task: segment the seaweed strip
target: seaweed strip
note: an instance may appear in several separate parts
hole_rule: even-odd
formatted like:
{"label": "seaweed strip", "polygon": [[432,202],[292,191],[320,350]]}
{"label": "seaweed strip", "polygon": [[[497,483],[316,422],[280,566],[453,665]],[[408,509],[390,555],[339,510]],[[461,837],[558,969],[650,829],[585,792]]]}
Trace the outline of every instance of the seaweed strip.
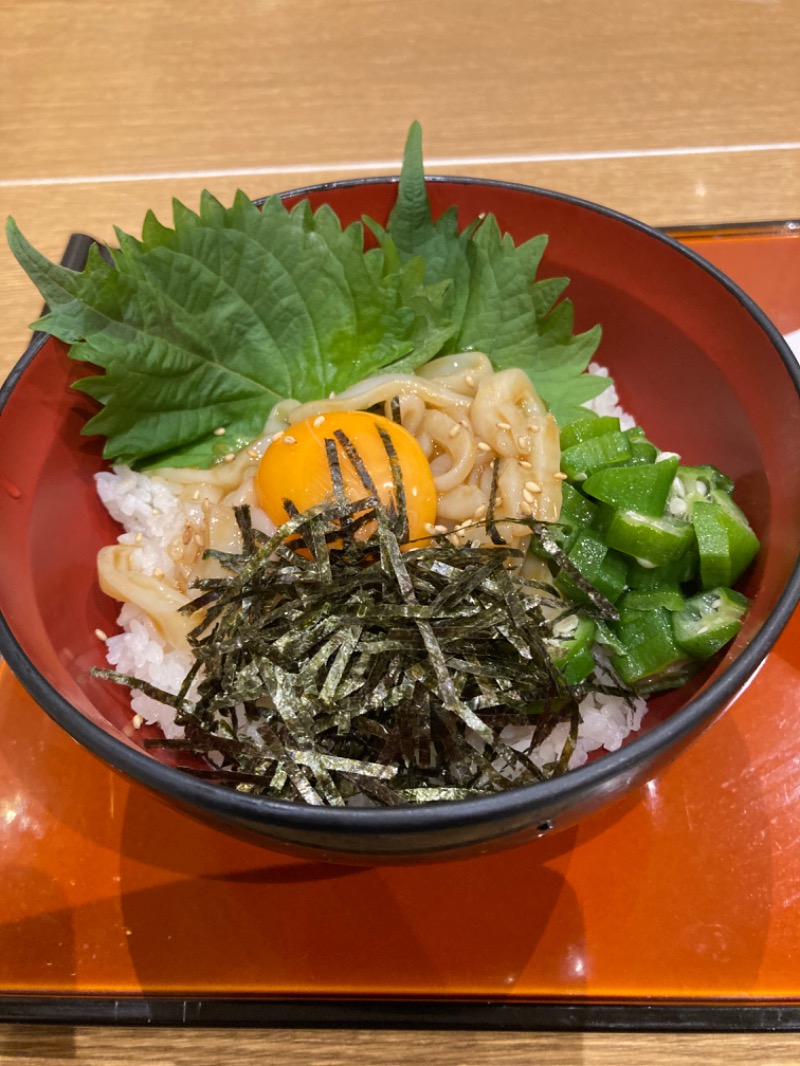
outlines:
{"label": "seaweed strip", "polygon": [[[196,660],[177,697],[115,671],[96,671],[99,676],[134,687],[176,708],[176,719],[187,731],[183,741],[148,741],[148,746],[174,747],[212,760],[207,767],[187,771],[229,787],[313,804],[342,805],[358,793],[371,802],[389,805],[448,800],[498,791],[566,770],[580,724],[577,699],[588,687],[568,688],[551,660],[546,642],[553,634],[541,606],[559,603],[550,588],[517,578],[521,553],[507,546],[463,548],[438,535],[415,551],[403,551],[399,534],[407,521],[398,470],[392,467],[399,492],[391,509],[380,504],[368,475],[363,481],[368,495],[357,501],[346,500],[336,444],[331,440],[328,453],[335,499],[301,513],[294,512],[271,537],[254,530],[246,507],[235,510],[243,538],[241,553],[206,553],[220,561],[227,575],[197,583],[198,597],[183,609],[202,618],[188,636]],[[529,723],[532,729],[531,750],[564,720],[569,722],[569,736],[553,767],[542,768],[499,736],[506,724]],[[598,593],[587,613],[602,613],[609,607]],[[290,545],[305,545],[309,554],[296,553]],[[384,441],[391,464],[393,448]]]}

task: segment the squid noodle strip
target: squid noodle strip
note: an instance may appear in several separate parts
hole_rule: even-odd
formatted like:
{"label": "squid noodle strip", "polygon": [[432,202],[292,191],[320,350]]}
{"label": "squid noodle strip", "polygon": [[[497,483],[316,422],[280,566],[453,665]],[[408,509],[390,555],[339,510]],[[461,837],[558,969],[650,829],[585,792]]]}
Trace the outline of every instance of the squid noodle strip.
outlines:
{"label": "squid noodle strip", "polygon": [[494,372],[491,362],[485,354],[480,352],[464,352],[456,355],[446,356],[433,360],[416,370],[417,376],[436,382],[440,385],[470,397],[474,396],[476,384]]}
{"label": "squid noodle strip", "polygon": [[406,396],[420,397],[426,405],[443,409],[459,409],[467,412],[472,402],[470,397],[435,382],[430,382],[416,374],[376,375],[332,397],[322,400],[305,403],[291,409],[287,416],[287,426],[317,415],[343,411],[366,410],[390,401],[396,397],[402,402]]}
{"label": "squid noodle strip", "polygon": [[[505,465],[502,475],[506,484],[504,503],[507,515],[526,513],[525,502],[529,503],[533,517],[542,522],[554,522],[559,516],[561,504],[560,448],[558,427],[533,388],[527,375],[519,369],[507,369],[480,381],[471,411],[471,417],[475,432],[499,455],[512,461]],[[536,487],[528,491],[537,498],[532,503],[524,498],[524,483],[533,483]],[[509,511],[509,504],[517,506]]]}
{"label": "squid noodle strip", "polygon": [[446,412],[433,409],[426,412],[423,423],[424,431],[431,442],[433,450],[429,457],[436,487],[439,493],[444,493],[463,483],[475,465],[475,460],[478,452],[477,443],[473,435],[465,431],[462,425]]}
{"label": "squid noodle strip", "polygon": [[103,547],[98,554],[98,574],[101,590],[112,598],[135,605],[147,615],[166,644],[178,650],[188,651],[187,635],[197,622],[196,616],[180,613],[179,609],[190,601],[190,597],[176,589],[167,578],[144,573],[135,568],[133,557],[134,547],[126,544],[117,544]]}

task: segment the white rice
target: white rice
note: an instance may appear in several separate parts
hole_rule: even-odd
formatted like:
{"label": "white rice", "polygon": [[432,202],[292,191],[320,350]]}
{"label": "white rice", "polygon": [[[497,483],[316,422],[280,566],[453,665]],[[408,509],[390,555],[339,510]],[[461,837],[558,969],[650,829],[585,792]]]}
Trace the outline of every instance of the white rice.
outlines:
{"label": "white rice", "polygon": [[[170,484],[163,479],[134,472],[123,466],[96,475],[96,487],[101,500],[112,517],[123,526],[125,532],[117,538],[120,543],[134,546],[131,559],[132,566],[141,573],[151,575],[159,569],[168,579],[175,575],[175,563],[164,547],[181,534],[189,517],[187,507]],[[176,695],[192,663],[191,655],[167,647],[147,615],[131,603],[125,603],[117,619],[121,632],[107,639],[107,660],[115,669]],[[131,696],[132,711],[149,724],[157,724],[168,738],[183,735],[183,728],[174,723],[174,709],[134,689]]]}
{"label": "white rice", "polygon": [[[631,429],[635,424],[634,418],[624,410],[620,404],[618,394],[614,383],[610,382],[603,392],[592,400],[586,402],[584,406],[600,415],[610,416],[619,418],[621,430]],[[609,370],[600,364],[593,362],[589,364],[588,371],[593,374],[602,377],[609,377]]]}
{"label": "white rice", "polygon": [[[196,509],[179,498],[177,489],[163,479],[133,472],[128,467],[120,467],[96,475],[97,491],[105,507],[125,531],[118,539],[122,543],[136,545],[131,563],[145,575],[160,569],[167,578],[175,574],[175,564],[164,547],[180,534]],[[176,695],[193,659],[188,653],[168,649],[148,617],[133,605],[125,603],[117,619],[121,632],[107,639],[107,659],[115,669]],[[581,719],[577,745],[569,764],[570,770],[584,764],[592,752],[599,750],[616,751],[631,732],[639,729],[648,704],[642,699],[630,700],[591,692],[580,705]],[[134,690],[130,699],[133,713],[149,724],[158,725],[169,739],[183,734],[183,729],[174,723],[174,709]],[[587,406],[597,413],[619,417],[623,429],[633,426],[635,420],[620,407],[616,390],[612,384]],[[538,765],[545,766],[559,758],[569,730],[568,723],[560,723],[532,756]],[[503,738],[520,749],[526,748],[531,731],[516,727],[504,729]],[[608,377],[607,369],[593,362],[590,371]]]}
{"label": "white rice", "polygon": [[175,564],[165,547],[182,533],[189,516],[186,505],[181,500],[176,489],[163,479],[134,472],[122,465],[110,472],[102,472],[96,475],[96,487],[101,500],[110,514],[126,531],[118,539],[119,543],[135,545],[132,561],[136,570],[149,575],[159,569],[170,578],[175,575]]}

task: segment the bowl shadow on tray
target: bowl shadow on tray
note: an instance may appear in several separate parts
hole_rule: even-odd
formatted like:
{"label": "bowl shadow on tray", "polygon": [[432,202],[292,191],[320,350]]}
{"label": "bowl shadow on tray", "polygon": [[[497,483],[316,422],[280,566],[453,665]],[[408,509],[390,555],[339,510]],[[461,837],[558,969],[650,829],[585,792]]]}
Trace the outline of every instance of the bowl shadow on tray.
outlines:
{"label": "bowl shadow on tray", "polygon": [[[193,977],[211,990],[262,990],[313,995],[330,991],[332,979],[339,994],[525,996],[553,988],[581,996],[593,982],[676,982],[674,975],[689,972],[713,994],[736,989],[746,995],[756,987],[770,927],[773,872],[768,810],[760,777],[751,764],[746,738],[728,715],[685,754],[695,781],[704,778],[730,823],[731,836],[719,837],[717,819],[698,822],[697,793],[655,779],[651,786],[567,830],[522,846],[471,859],[423,865],[342,867],[251,851],[253,865],[226,866],[232,853],[230,841],[170,811],[155,838],[151,798],[132,788],[125,807],[120,868],[121,903],[132,962],[143,988],[181,987],[181,960],[192,959]],[[632,973],[613,978],[597,976],[608,946],[606,924],[630,945],[620,954]],[[171,868],[179,878],[159,886],[146,885],[145,862]],[[199,915],[206,944],[233,944],[229,955],[196,949]],[[657,923],[671,932],[641,946],[641,929]],[[586,870],[596,870],[600,883],[587,887]],[[336,959],[347,959],[346,974],[337,973]],[[160,929],[152,915],[171,916]],[[602,918],[597,911],[607,896],[609,905]],[[683,854],[682,869],[676,869],[676,855]],[[201,871],[195,856],[205,855]],[[178,841],[178,857],[169,843]]]}
{"label": "bowl shadow on tray", "polygon": [[[121,906],[125,925],[133,931],[127,946],[142,988],[180,987],[190,957],[193,980],[210,990],[322,994],[454,994],[490,988],[499,994],[510,993],[551,929],[554,911],[559,910],[559,934],[582,951],[585,933],[580,905],[564,874],[577,830],[565,830],[558,845],[512,849],[476,859],[422,866],[350,867],[292,859],[254,849],[251,854],[257,865],[237,869],[227,866],[230,840],[177,815],[167,817],[167,832],[160,832],[154,848],[147,844],[153,825],[149,802],[139,790],[131,790],[125,810],[120,871]],[[180,865],[165,852],[177,832],[179,852],[186,857],[186,875],[161,886],[143,887],[143,866],[134,856]],[[537,903],[521,923],[518,902],[522,884]],[[199,929],[206,945],[231,944],[229,952],[196,947]],[[205,856],[203,873],[197,871],[197,855],[201,848]],[[473,933],[453,935],[454,930],[468,928],[472,921]],[[170,916],[163,924],[152,921],[155,914]],[[214,870],[215,856],[225,864]]]}

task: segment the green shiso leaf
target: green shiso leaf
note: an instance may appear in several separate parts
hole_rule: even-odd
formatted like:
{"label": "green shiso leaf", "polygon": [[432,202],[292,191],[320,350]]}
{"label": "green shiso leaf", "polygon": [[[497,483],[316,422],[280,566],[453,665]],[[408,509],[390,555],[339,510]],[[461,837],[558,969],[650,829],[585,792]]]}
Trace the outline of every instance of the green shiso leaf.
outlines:
{"label": "green shiso leaf", "polygon": [[561,299],[567,279],[534,280],[547,241],[542,235],[517,246],[490,215],[459,229],[455,207],[433,220],[424,177],[421,128],[414,122],[408,134],[397,200],[386,228],[365,219],[379,246],[366,249],[362,222],[343,227],[329,206],[313,212],[307,200],[288,210],[277,196],[258,208],[240,191],[229,208],[205,192],[196,213],[175,200],[172,228],[147,213],[139,240],[118,230],[112,266],[95,251],[80,274],[50,262],[27,241],[11,218],[7,223],[8,244],[51,308],[35,325],[70,344],[72,356],[102,369],[75,385],[101,405],[84,432],[106,436],[105,457],[140,468],[168,465],[205,467],[258,437],[273,406],[281,399],[315,400],[383,370],[410,372],[437,355],[469,349],[486,351],[496,367],[523,367],[559,422],[573,420],[578,405],[605,389],[609,380],[584,373],[600,339],[599,327],[574,336],[571,303]]}
{"label": "green shiso leaf", "polygon": [[[240,192],[228,209],[206,193],[198,215],[176,202],[172,230],[148,215],[140,242],[120,232],[113,268],[95,254],[81,274],[49,262],[28,243],[11,219],[7,228],[10,247],[52,308],[36,326],[73,345],[71,355],[104,368],[105,374],[85,378],[76,385],[103,405],[84,430],[106,436],[105,457],[144,468],[156,465],[205,465],[258,437],[274,403],[289,396],[301,401],[319,398],[388,367],[408,371],[434,357],[452,331],[441,308],[445,287],[424,285],[420,262],[401,267],[380,249],[363,250],[363,228],[359,222],[343,229],[333,211],[324,205],[314,214],[305,200],[289,211],[274,197],[260,210]],[[213,433],[220,426],[227,428],[223,439]]]}
{"label": "green shiso leaf", "polygon": [[367,223],[383,247],[393,241],[403,264],[421,256],[425,263],[425,280],[432,283],[450,280],[451,284],[444,307],[455,329],[441,354],[470,350],[484,351],[498,369],[517,367],[525,370],[558,422],[563,425],[577,417],[579,405],[602,392],[609,384],[609,378],[586,374],[586,369],[601,340],[600,326],[573,336],[573,309],[570,300],[557,302],[568,284],[567,278],[535,279],[548,238],[540,234],[517,247],[509,234],[503,234],[491,213],[459,232],[455,208],[449,209],[433,221],[422,163],[421,127],[415,122],[408,133],[397,200],[385,229],[368,219]]}

